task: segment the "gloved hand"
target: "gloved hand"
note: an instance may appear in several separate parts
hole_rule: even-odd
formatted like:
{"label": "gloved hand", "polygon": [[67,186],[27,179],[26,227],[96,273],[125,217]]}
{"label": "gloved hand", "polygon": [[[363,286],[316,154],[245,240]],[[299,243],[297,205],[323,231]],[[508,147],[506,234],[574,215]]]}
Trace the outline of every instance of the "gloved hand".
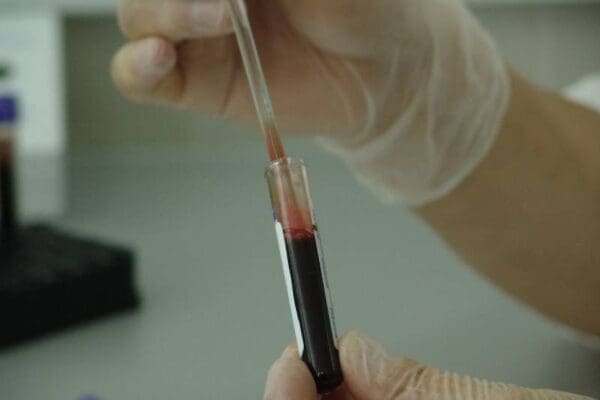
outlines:
{"label": "gloved hand", "polygon": [[[557,391],[524,389],[516,386],[475,379],[426,367],[408,359],[391,357],[381,346],[370,339],[357,333],[349,333],[340,339],[339,346],[341,362],[345,381],[343,386],[336,392],[324,397],[325,400],[496,400],[592,400],[591,398]],[[286,349],[280,359],[275,362],[268,375],[265,393],[265,400],[315,400],[319,398],[309,370],[299,358],[296,349],[291,346]]]}
{"label": "gloved hand", "polygon": [[[508,74],[489,37],[458,0],[345,0],[333,1],[311,0],[246,0],[281,129],[286,132],[319,135],[329,148],[345,159],[360,178],[384,199],[419,204],[438,198],[452,190],[482,159],[494,142],[507,107],[510,91]],[[116,54],[112,69],[114,80],[124,93],[133,99],[158,102],[216,115],[237,121],[255,123],[256,119],[228,14],[222,0],[120,0],[119,23],[130,42]]]}

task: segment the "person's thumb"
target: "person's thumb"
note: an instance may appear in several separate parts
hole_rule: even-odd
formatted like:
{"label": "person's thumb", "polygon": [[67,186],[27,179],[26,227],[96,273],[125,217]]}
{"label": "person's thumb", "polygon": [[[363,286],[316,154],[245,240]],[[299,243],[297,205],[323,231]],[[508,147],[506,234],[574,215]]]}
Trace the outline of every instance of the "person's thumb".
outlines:
{"label": "person's thumb", "polygon": [[512,385],[490,382],[426,367],[410,359],[393,357],[378,343],[356,332],[351,332],[340,339],[339,348],[345,384],[355,398],[363,400],[430,400],[506,400],[510,399],[523,400],[580,400],[589,398],[582,396],[548,390],[537,390],[525,389]]}

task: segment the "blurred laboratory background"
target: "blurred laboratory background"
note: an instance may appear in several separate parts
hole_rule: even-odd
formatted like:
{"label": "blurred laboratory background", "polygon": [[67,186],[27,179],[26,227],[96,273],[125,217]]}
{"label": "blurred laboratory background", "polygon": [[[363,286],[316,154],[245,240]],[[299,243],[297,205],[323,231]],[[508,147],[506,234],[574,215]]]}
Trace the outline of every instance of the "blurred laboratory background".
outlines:
{"label": "blurred laboratory background", "polygon": [[[8,400],[147,399],[172,398],[225,399],[261,398],[266,370],[292,338],[292,327],[263,174],[265,158],[261,137],[255,131],[206,117],[150,105],[133,104],[121,97],[112,84],[107,70],[113,53],[124,41],[115,22],[114,5],[110,0],[0,0],[0,58],[12,62],[24,108],[19,130],[19,196],[24,220],[44,219],[81,234],[131,246],[137,254],[136,280],[143,300],[140,310],[109,317],[0,351],[0,398]],[[304,157],[309,166],[339,331],[357,329],[374,337],[394,352],[440,368],[531,387],[547,387],[600,397],[600,354],[580,345],[570,334],[494,288],[450,253],[429,229],[403,208],[384,206],[357,185],[346,168],[307,139],[288,139],[291,153]],[[507,60],[526,77],[546,87],[561,89],[590,72],[600,70],[600,1],[556,0],[473,0],[470,5],[497,41]]]}

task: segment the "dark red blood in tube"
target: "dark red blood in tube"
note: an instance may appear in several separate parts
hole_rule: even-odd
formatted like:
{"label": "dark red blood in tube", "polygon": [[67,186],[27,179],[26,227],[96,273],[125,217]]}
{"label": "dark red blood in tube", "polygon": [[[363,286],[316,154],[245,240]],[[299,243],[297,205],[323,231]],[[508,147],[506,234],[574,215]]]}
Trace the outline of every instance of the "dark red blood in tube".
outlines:
{"label": "dark red blood in tube", "polygon": [[310,370],[317,385],[318,392],[323,394],[333,392],[343,381],[336,342],[335,331],[332,320],[333,316],[328,303],[325,271],[320,257],[318,240],[314,231],[298,230],[284,232],[287,254],[297,315],[302,336],[304,350],[301,355]]}

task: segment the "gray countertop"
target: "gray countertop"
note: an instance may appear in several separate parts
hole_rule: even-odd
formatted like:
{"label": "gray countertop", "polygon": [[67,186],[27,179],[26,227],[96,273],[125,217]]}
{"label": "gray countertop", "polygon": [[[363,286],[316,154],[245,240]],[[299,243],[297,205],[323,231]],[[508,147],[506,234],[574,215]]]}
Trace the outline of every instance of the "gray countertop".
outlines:
{"label": "gray countertop", "polygon": [[[138,251],[138,282],[144,299],[140,312],[107,318],[0,353],[0,400],[74,400],[91,393],[102,399],[261,399],[266,370],[292,337],[292,328],[262,170],[262,148],[259,140],[239,139],[234,147],[224,142],[198,148],[133,148],[75,149],[67,160],[69,212],[56,224],[92,236],[132,245]],[[600,396],[600,355],[577,344],[561,330],[492,287],[453,256],[428,229],[403,208],[383,206],[356,185],[344,167],[307,144],[295,144],[296,151],[309,156],[310,173],[340,332],[356,328],[376,338],[397,354],[406,355],[433,366],[481,377],[535,387],[547,387]]]}

